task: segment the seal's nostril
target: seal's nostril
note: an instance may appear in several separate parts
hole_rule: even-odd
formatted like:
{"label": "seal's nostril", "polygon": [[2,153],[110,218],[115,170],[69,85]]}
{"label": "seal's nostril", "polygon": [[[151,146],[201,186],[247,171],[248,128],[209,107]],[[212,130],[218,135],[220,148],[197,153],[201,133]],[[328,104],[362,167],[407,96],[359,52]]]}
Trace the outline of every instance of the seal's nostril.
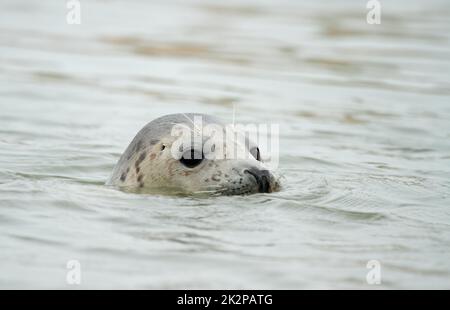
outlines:
{"label": "seal's nostril", "polygon": [[248,173],[251,175],[255,178],[258,185],[258,191],[261,193],[268,193],[272,192],[270,184],[271,175],[269,171],[265,170],[252,169],[248,169],[243,172]]}
{"label": "seal's nostril", "polygon": [[268,177],[265,175],[264,174],[261,178],[261,181],[259,185],[260,187],[260,192],[266,193],[270,192],[269,189],[270,189],[270,185]]}

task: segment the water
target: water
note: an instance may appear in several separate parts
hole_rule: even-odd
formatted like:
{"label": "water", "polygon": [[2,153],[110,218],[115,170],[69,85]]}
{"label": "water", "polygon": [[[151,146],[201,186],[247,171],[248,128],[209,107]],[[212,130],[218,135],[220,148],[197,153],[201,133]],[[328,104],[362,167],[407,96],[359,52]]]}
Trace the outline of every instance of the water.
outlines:
{"label": "water", "polygon": [[[215,1],[82,1],[82,25],[67,25],[65,1],[32,1],[3,0],[0,5],[0,255],[0,288],[74,288],[66,283],[67,261],[75,259],[81,263],[82,288],[278,288],[300,289],[323,288],[450,288],[450,74],[450,7],[447,1],[382,1],[382,25],[367,25],[365,1],[331,1],[320,4],[309,1],[233,1],[219,4]],[[282,192],[241,197],[197,198],[131,194],[103,186],[119,157],[139,129],[149,121],[164,114],[183,112],[209,113],[231,121],[234,105],[238,122],[278,123],[281,127],[280,171],[284,176]],[[381,265],[381,286],[370,286],[366,281],[368,260],[377,260]]]}

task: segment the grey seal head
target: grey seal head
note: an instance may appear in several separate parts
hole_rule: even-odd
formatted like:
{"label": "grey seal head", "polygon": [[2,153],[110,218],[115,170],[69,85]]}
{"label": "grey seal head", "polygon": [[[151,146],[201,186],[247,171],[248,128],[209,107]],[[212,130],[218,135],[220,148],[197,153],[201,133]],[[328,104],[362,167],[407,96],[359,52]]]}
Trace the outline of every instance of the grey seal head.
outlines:
{"label": "grey seal head", "polygon": [[[132,141],[114,168],[111,176],[107,182],[108,185],[141,192],[154,192],[160,190],[179,193],[206,193],[228,195],[239,195],[257,193],[269,193],[280,189],[279,179],[274,172],[269,170],[262,161],[259,147],[246,136],[243,144],[237,144],[236,139],[241,133],[224,139],[224,135],[218,134],[220,126],[226,126],[222,121],[209,115],[188,113],[167,115],[154,120],[141,129]],[[217,130],[208,132],[199,129],[195,122],[200,117],[203,126],[210,125]],[[244,156],[234,156],[238,148]],[[186,137],[186,132],[192,134]],[[174,130],[178,125],[178,131]]]}

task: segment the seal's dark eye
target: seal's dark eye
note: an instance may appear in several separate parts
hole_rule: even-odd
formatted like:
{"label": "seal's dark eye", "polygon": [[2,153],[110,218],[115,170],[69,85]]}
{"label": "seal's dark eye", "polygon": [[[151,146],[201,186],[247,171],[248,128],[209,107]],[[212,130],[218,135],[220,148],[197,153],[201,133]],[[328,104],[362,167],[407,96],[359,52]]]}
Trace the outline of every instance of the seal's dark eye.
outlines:
{"label": "seal's dark eye", "polygon": [[194,150],[190,150],[183,154],[182,158],[180,160],[181,163],[185,166],[189,168],[193,168],[197,166],[202,162],[204,158],[204,154],[196,151]]}
{"label": "seal's dark eye", "polygon": [[257,147],[256,147],[252,149],[251,150],[250,152],[254,158],[258,161],[261,161],[260,152],[259,148]]}

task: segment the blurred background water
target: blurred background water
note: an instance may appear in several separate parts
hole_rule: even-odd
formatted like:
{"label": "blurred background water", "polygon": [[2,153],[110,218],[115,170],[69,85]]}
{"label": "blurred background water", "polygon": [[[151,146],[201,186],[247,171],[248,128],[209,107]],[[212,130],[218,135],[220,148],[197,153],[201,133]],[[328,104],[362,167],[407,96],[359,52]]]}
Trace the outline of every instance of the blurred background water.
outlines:
{"label": "blurred background water", "polygon": [[[0,12],[0,288],[74,288],[66,283],[66,262],[76,258],[82,265],[82,288],[256,288],[260,289],[375,288],[366,282],[368,260],[380,261],[382,288],[450,288],[450,30],[448,1],[382,1],[381,25],[366,24],[366,1],[159,1],[81,1],[81,25],[66,24],[66,1],[1,0]],[[239,122],[280,123],[281,140],[280,171],[285,178],[282,192],[241,197],[192,198],[129,194],[103,186],[118,158],[139,129],[149,121],[165,114],[181,112],[209,113],[230,121],[234,105]]]}

